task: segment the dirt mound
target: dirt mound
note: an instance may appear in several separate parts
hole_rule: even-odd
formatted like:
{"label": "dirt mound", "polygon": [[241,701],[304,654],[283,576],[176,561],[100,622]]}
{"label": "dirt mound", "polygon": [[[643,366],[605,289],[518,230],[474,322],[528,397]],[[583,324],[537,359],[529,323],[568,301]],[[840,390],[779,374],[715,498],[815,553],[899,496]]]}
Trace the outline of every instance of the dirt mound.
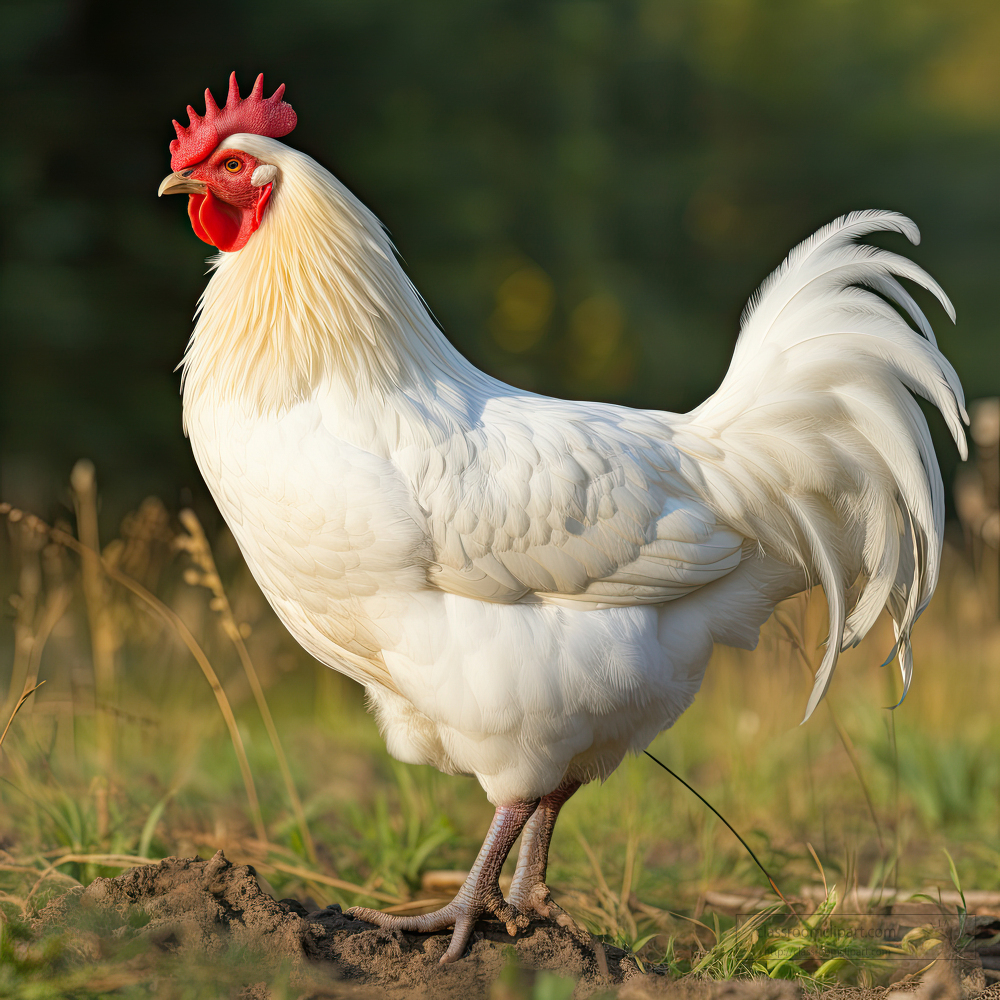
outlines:
{"label": "dirt mound", "polygon": [[[801,992],[790,982],[768,980],[713,982],[694,979],[672,980],[659,969],[642,971],[633,958],[620,949],[599,942],[564,915],[559,921],[538,922],[513,939],[498,921],[481,920],[462,960],[444,968],[437,963],[449,943],[450,933],[423,935],[383,930],[345,916],[337,905],[309,913],[296,899],[275,900],[260,888],[253,867],[231,864],[220,850],[211,860],[171,858],[71,890],[48,904],[31,923],[38,937],[61,936],[63,959],[102,967],[101,985],[110,991],[141,982],[157,996],[228,996],[251,1000],[267,1000],[279,996],[392,1000],[422,996],[454,1000],[508,1000],[529,996],[568,996],[569,985],[535,990],[538,977],[551,973],[575,983],[573,998],[593,996],[629,1000],[800,1000]],[[962,980],[953,962],[943,962],[938,976],[887,999],[888,990],[835,989],[827,992],[829,1000],[969,1000],[1000,1000],[1000,985],[981,993],[985,984]],[[203,987],[199,990],[161,990],[164,982]]]}
{"label": "dirt mound", "polygon": [[88,961],[117,957],[130,962],[151,955],[172,956],[171,968],[195,969],[207,962],[235,968],[244,997],[268,997],[267,981],[284,970],[287,984],[304,996],[378,996],[387,1000],[420,994],[465,1000],[486,995],[507,967],[523,980],[545,970],[578,982],[574,996],[584,997],[598,991],[612,991],[635,979],[644,984],[637,997],[657,993],[669,981],[655,973],[643,975],[635,961],[622,950],[602,944],[567,919],[562,923],[540,921],[513,939],[498,921],[481,921],[465,956],[457,963],[442,968],[437,962],[449,943],[450,933],[422,935],[383,930],[345,916],[337,905],[309,913],[297,900],[276,900],[262,891],[251,866],[231,864],[220,851],[211,860],[170,858],[158,864],[137,868],[111,880],[100,878],[51,902],[33,922],[38,933],[64,932],[68,947]]}

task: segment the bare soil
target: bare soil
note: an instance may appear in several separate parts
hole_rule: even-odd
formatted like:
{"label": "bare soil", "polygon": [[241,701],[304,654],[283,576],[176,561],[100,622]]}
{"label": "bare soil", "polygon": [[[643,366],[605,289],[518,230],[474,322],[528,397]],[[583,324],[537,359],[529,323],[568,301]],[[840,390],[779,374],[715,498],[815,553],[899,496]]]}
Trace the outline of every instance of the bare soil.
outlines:
{"label": "bare soil", "polygon": [[[72,953],[86,961],[112,960],[126,967],[159,962],[166,976],[204,977],[206,969],[225,970],[229,995],[254,1000],[272,1000],[275,982],[283,983],[280,994],[301,997],[377,998],[387,1000],[415,996],[460,1000],[490,997],[494,1000],[530,995],[533,978],[544,970],[577,982],[573,997],[600,995],[632,1000],[669,996],[675,1000],[795,1000],[800,994],[794,984],[772,980],[716,983],[671,979],[658,969],[643,971],[626,952],[600,942],[569,920],[538,922],[513,939],[498,921],[481,920],[465,957],[450,966],[438,965],[451,933],[422,935],[383,930],[345,916],[337,905],[309,913],[297,900],[275,900],[261,889],[252,866],[230,864],[220,850],[211,860],[171,858],[75,889],[49,903],[32,922],[38,934],[60,933]],[[945,975],[923,985],[921,1000],[965,1000],[976,991],[985,1000],[1000,1000],[1000,987],[973,991]],[[885,1000],[887,990],[830,990],[830,1000]]]}

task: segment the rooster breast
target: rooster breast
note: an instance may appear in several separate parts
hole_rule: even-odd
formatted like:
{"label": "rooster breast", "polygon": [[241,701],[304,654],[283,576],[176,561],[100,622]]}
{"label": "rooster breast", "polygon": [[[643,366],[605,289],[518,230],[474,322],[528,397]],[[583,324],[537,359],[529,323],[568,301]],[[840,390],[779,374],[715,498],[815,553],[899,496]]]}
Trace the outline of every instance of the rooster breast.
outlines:
{"label": "rooster breast", "polygon": [[419,512],[398,470],[387,460],[353,445],[327,428],[322,408],[314,399],[303,402],[279,416],[255,414],[234,403],[205,400],[185,408],[186,423],[197,463],[258,584],[288,629],[313,655],[368,686],[374,680],[387,681],[381,651],[397,642],[401,595],[421,588],[431,553]]}

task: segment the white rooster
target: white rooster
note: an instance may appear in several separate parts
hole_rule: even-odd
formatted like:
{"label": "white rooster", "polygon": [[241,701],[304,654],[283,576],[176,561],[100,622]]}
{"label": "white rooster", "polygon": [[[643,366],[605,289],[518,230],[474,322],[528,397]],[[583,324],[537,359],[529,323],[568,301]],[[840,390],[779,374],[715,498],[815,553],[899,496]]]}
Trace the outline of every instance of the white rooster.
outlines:
{"label": "white rooster", "polygon": [[[401,267],[379,221],[320,164],[278,141],[296,125],[282,88],[265,100],[260,77],[242,100],[233,74],[224,109],[206,92],[206,114],[176,127],[170,173],[159,193],[186,192],[195,233],[220,249],[183,364],[184,422],[200,469],[263,592],[292,634],[316,658],[362,684],[393,757],[477,778],[497,811],[480,853],[456,900],[434,914],[405,917],[356,908],[353,915],[386,927],[425,931],[456,927],[442,962],[460,958],[478,917],[492,912],[514,929],[549,911],[544,877],[551,834],[560,806],[582,783],[604,777],[678,719],[698,691],[714,642],[751,649],[776,603],[818,581],[829,600],[831,637],[806,710],[808,717],[827,689],[840,650],[859,641],[885,607],[894,619],[904,690],[911,680],[910,629],[936,588],[944,513],[942,480],[915,391],[938,406],[965,457],[960,380],[936,346],[930,325],[897,276],[927,287],[954,319],[949,299],[929,275],[905,258],[854,241],[874,231],[896,231],[917,243],[917,227],[896,213],[867,210],[840,218],[795,248],[747,307],[731,366],[718,392],[687,415],[547,398],[504,385],[477,370],[449,344]],[[508,900],[497,886],[501,867],[519,834],[523,839]]]}

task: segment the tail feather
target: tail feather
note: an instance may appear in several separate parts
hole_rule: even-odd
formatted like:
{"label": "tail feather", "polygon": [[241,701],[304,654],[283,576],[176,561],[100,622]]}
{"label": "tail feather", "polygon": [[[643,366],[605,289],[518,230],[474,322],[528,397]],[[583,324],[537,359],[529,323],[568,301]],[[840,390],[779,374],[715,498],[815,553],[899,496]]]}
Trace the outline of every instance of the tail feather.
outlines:
{"label": "tail feather", "polygon": [[895,212],[865,211],[841,217],[799,245],[761,287],[746,309],[731,366],[719,390],[686,417],[687,430],[714,447],[690,452],[694,474],[719,514],[782,560],[800,566],[825,589],[830,611],[830,637],[806,711],[807,719],[826,692],[840,651],[860,641],[885,607],[893,619],[905,697],[913,673],[909,630],[932,596],[938,578],[944,521],[944,489],[926,421],[911,392],[925,397],[941,411],[963,458],[967,455],[963,423],[968,423],[959,376],[938,349],[930,323],[898,278],[910,280],[932,292],[953,321],[955,308],[937,282],[908,258],[853,241],[874,231],[896,231],[918,244],[920,235],[914,223]]}

